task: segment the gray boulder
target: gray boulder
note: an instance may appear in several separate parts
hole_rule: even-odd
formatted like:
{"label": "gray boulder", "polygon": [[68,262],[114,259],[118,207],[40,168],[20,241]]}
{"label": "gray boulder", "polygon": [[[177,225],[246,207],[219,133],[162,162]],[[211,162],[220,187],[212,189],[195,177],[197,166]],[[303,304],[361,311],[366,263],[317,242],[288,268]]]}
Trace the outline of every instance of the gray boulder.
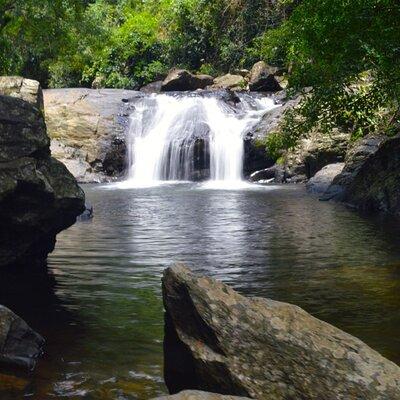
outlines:
{"label": "gray boulder", "polygon": [[282,88],[275,76],[277,69],[268,65],[263,61],[259,61],[253,66],[250,72],[249,85],[250,91],[267,92],[276,92],[282,90]]}
{"label": "gray boulder", "polygon": [[20,318],[11,311],[5,307],[0,305],[0,371],[3,372],[13,371],[30,372],[35,368],[38,358],[41,356],[44,343],[44,339],[39,334],[34,331]]}
{"label": "gray boulder", "polygon": [[163,82],[161,87],[161,91],[165,92],[172,91],[187,91],[200,89],[204,89],[213,83],[213,77],[206,75],[195,75],[186,70],[176,69],[172,69],[169,73]]}
{"label": "gray boulder", "polygon": [[[49,139],[47,135],[42,110],[36,106],[41,102],[30,99],[26,101],[18,96],[0,95],[0,161],[0,267],[28,262],[32,265],[35,261],[42,262],[54,247],[56,234],[73,224],[78,216],[84,209],[84,194],[64,165],[50,156]],[[0,79],[5,87],[6,76]],[[36,96],[41,97],[40,87]],[[10,88],[5,92],[10,95]],[[11,82],[16,80],[12,77]]]}
{"label": "gray boulder", "polygon": [[97,182],[105,182],[121,176],[125,172],[126,155],[125,130],[128,123],[128,112],[125,116],[126,107],[130,105],[123,102],[139,94],[138,92],[119,89],[108,89],[96,90],[79,88],[81,89],[50,89],[44,91],[44,99],[47,129],[49,135],[51,139],[51,148],[53,156],[65,164],[78,181],[82,183]]}
{"label": "gray boulder", "polygon": [[182,265],[165,270],[163,280],[163,296],[166,313],[164,349],[165,355],[165,381],[171,394],[190,389],[269,400],[282,399],[334,400],[341,399],[384,400],[400,398],[400,368],[373,350],[360,340],[310,315],[299,307],[289,304],[262,298],[246,298],[227,286],[210,278],[197,276]]}
{"label": "gray boulder", "polygon": [[37,81],[16,76],[0,76],[0,94],[8,96],[21,99],[33,105],[38,109],[42,111],[44,110],[43,95],[39,82]]}
{"label": "gray boulder", "polygon": [[328,190],[324,194],[323,199],[327,200],[332,199],[350,204],[363,211],[370,212],[384,212],[392,214],[400,215],[400,135],[391,138],[381,135],[372,135],[362,139],[353,146],[349,151],[346,157],[346,162],[342,173],[335,178]]}
{"label": "gray boulder", "polygon": [[334,179],[341,173],[344,167],[345,163],[336,163],[334,164],[330,164],[324,167],[319,171],[307,182],[306,187],[308,192],[314,194],[321,194],[325,193],[332,183]]}
{"label": "gray boulder", "polygon": [[249,398],[224,395],[220,395],[220,394],[197,391],[184,391],[180,393],[175,395],[165,396],[160,397],[153,400],[244,400]]}
{"label": "gray boulder", "polygon": [[227,74],[222,76],[215,78],[211,87],[213,89],[225,89],[236,90],[238,91],[246,89],[247,85],[247,83],[244,77],[240,75],[237,75]]}

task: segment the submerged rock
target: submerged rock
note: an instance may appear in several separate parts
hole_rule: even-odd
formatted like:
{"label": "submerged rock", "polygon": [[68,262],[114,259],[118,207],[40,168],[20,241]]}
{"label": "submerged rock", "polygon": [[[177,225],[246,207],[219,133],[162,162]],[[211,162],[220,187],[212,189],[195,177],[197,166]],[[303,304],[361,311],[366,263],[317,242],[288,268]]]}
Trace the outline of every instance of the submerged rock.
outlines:
{"label": "submerged rock", "polygon": [[177,393],[182,390],[193,389],[260,399],[319,399],[332,400],[343,399],[384,400],[400,398],[400,368],[373,350],[360,340],[324,322],[313,317],[297,306],[261,298],[246,298],[227,286],[210,278],[196,276],[184,266],[179,265],[165,270],[163,280],[163,298],[166,311],[165,320],[165,380],[170,393]]}
{"label": "submerged rock", "polygon": [[[64,165],[50,156],[49,139],[46,133],[46,127],[43,116],[43,110],[37,107],[42,94],[40,87],[37,92],[37,100],[31,99],[26,101],[16,96],[0,95],[0,258],[0,267],[27,262],[31,264],[36,261],[41,262],[54,247],[56,234],[73,224],[77,216],[84,210],[84,194]],[[3,76],[2,83],[7,80]],[[10,95],[10,89],[5,92]]]}
{"label": "submerged rock", "polygon": [[175,395],[165,396],[160,397],[153,400],[240,400],[249,399],[246,397],[239,397],[227,395],[222,395],[213,393],[198,391],[192,390],[194,391],[184,391],[180,393]]}
{"label": "submerged rock", "polygon": [[381,135],[372,135],[360,140],[350,149],[346,157],[346,162],[342,173],[335,178],[323,197],[326,200],[332,199],[348,203],[366,212],[385,212],[393,214],[400,215],[400,135],[391,138]]}
{"label": "submerged rock", "polygon": [[13,371],[30,372],[36,367],[37,360],[42,353],[42,349],[44,344],[44,340],[39,334],[34,331],[20,318],[11,311],[5,307],[0,305],[0,371],[3,372]]}
{"label": "submerged rock", "polygon": [[339,175],[342,171],[344,167],[345,163],[337,163],[333,164],[330,164],[324,167],[319,171],[307,182],[306,187],[308,192],[315,194],[321,194],[325,193],[333,181],[335,177]]}
{"label": "submerged rock", "polygon": [[176,69],[172,69],[169,73],[163,82],[161,87],[161,91],[165,92],[170,91],[190,91],[200,89],[204,89],[213,83],[213,77],[206,75],[195,75],[186,70]]}

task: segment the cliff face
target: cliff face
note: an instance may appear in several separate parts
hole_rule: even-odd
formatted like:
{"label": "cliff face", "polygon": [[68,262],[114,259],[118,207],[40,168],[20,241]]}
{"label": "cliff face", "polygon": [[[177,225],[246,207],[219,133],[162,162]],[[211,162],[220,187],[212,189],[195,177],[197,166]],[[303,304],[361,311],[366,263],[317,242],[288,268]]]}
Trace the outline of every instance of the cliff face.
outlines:
{"label": "cliff face", "polygon": [[51,148],[53,156],[63,162],[79,182],[103,182],[119,176],[124,172],[125,166],[126,145],[124,132],[129,114],[124,115],[124,104],[122,100],[126,100],[138,94],[138,92],[115,89],[105,89],[97,90],[80,88],[82,89],[52,89],[44,91],[44,101],[48,133],[51,139]]}
{"label": "cliff face", "polygon": [[84,194],[74,178],[62,163],[50,156],[50,140],[47,135],[44,114],[42,90],[37,82],[17,77],[0,77],[0,267],[14,264],[39,262],[46,258],[48,253],[53,250],[57,233],[75,223],[76,218],[84,209]]}

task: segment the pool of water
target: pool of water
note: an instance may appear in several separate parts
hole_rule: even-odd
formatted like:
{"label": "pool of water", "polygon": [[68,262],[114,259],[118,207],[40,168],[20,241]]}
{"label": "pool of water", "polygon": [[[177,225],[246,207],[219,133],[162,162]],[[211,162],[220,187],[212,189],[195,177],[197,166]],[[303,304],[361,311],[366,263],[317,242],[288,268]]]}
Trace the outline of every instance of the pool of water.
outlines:
{"label": "pool of water", "polygon": [[400,223],[390,219],[367,219],[341,205],[323,202],[307,195],[301,186],[245,187],[235,190],[219,190],[195,184],[175,184],[150,188],[122,189],[112,185],[92,185],[84,187],[88,200],[94,205],[95,215],[92,221],[80,222],[58,236],[56,248],[48,259],[48,273],[37,271],[3,284],[0,300],[17,312],[47,339],[46,354],[30,380],[18,379],[19,389],[11,389],[5,376],[0,391],[0,399],[21,399],[23,395],[34,399],[147,399],[167,392],[162,379],[163,310],[160,283],[163,269],[178,261],[186,263],[195,270],[222,280],[249,296],[262,296],[297,304],[316,316],[354,334],[395,362],[400,363]]}

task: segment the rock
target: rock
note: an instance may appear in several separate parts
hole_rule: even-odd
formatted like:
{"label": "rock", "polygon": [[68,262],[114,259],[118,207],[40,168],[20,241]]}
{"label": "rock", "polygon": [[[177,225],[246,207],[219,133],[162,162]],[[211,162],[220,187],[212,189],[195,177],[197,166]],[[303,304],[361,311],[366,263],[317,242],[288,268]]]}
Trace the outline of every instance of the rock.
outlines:
{"label": "rock", "polygon": [[[42,262],[54,247],[56,234],[73,224],[77,216],[84,210],[84,194],[64,165],[50,156],[49,139],[47,135],[42,111],[37,106],[41,100],[27,102],[16,96],[8,96],[0,95],[0,162],[0,268],[11,265],[28,263]],[[37,93],[39,100],[42,95],[40,87]]]}
{"label": "rock", "polygon": [[125,170],[125,157],[126,153],[125,130],[128,123],[128,114],[124,115],[129,104],[123,103],[122,99],[128,99],[136,96],[138,92],[119,89],[105,89],[101,90],[85,89],[52,89],[44,91],[46,118],[48,133],[52,140],[51,146],[53,155],[59,160],[64,163],[77,180],[82,183],[93,182],[105,182],[122,175]]}
{"label": "rock", "polygon": [[284,399],[331,400],[344,399],[383,400],[400,398],[400,368],[380,355],[358,339],[324,322],[313,317],[297,306],[268,299],[243,297],[229,287],[210,278],[196,276],[183,266],[179,265],[165,270],[163,280],[163,296],[166,313],[165,318],[164,361],[165,381],[171,394],[185,390],[203,390],[217,393],[249,397],[259,399]]}
{"label": "rock", "polygon": [[276,183],[280,183],[284,182],[284,170],[283,166],[276,164],[271,167],[261,170],[257,171],[250,175],[249,180],[253,182],[275,181]]}
{"label": "rock", "polygon": [[324,167],[319,171],[307,182],[306,187],[308,192],[315,194],[321,194],[325,193],[333,181],[335,177],[339,175],[342,171],[344,167],[345,163],[337,163],[333,164],[330,164]]}
{"label": "rock", "polygon": [[253,66],[250,72],[249,87],[250,91],[269,92],[276,92],[282,90],[282,88],[278,81],[275,77],[275,73],[276,73],[278,69],[267,65],[264,61],[259,61]]}
{"label": "rock", "polygon": [[94,89],[100,89],[105,88],[106,84],[106,77],[103,75],[98,75],[93,81],[91,86],[93,90]]}
{"label": "rock", "polygon": [[346,162],[342,173],[333,180],[332,184],[324,195],[323,200],[332,199],[345,202],[354,206],[363,211],[370,212],[384,212],[400,216],[400,135],[390,138],[380,135],[372,135],[362,139],[350,149],[346,158]]}
{"label": "rock", "polygon": [[226,74],[226,75],[219,77],[215,78],[211,87],[213,89],[228,89],[240,91],[240,90],[244,90],[246,88],[247,84],[244,78],[240,75],[236,75]]}
{"label": "rock", "polygon": [[155,81],[141,87],[140,90],[141,92],[148,93],[160,93],[162,88],[163,82],[164,81]]}
{"label": "rock", "polygon": [[274,160],[268,156],[265,146],[261,144],[254,140],[247,138],[244,142],[244,162],[243,166],[244,176],[249,177],[253,172],[271,167],[274,163]]}
{"label": "rock", "polygon": [[187,91],[200,89],[204,89],[213,83],[213,77],[206,75],[195,75],[186,70],[176,69],[172,69],[169,73],[163,82],[161,87],[161,91],[165,92],[170,91]]}
{"label": "rock", "polygon": [[294,149],[288,151],[285,156],[285,166],[288,181],[295,182],[304,182],[311,178],[320,170],[327,165],[343,162],[344,160],[350,139],[350,134],[336,130],[328,134],[317,132],[312,132],[307,137],[300,140]]}
{"label": "rock", "polygon": [[44,339],[39,334],[34,331],[20,318],[11,311],[5,307],[0,305],[0,372],[14,371],[31,372],[35,368],[38,358],[41,356],[44,343]]}
{"label": "rock", "polygon": [[85,205],[85,209],[77,218],[78,221],[87,221],[93,219],[93,206],[88,202],[86,202]]}
{"label": "rock", "polygon": [[40,86],[39,82],[34,80],[18,77],[0,76],[0,94],[17,98],[21,99],[33,105],[38,109],[42,111],[44,110],[43,97],[43,93]]}
{"label": "rock", "polygon": [[153,400],[244,400],[249,398],[245,397],[227,396],[218,394],[199,391],[184,391],[175,395],[163,396]]}

